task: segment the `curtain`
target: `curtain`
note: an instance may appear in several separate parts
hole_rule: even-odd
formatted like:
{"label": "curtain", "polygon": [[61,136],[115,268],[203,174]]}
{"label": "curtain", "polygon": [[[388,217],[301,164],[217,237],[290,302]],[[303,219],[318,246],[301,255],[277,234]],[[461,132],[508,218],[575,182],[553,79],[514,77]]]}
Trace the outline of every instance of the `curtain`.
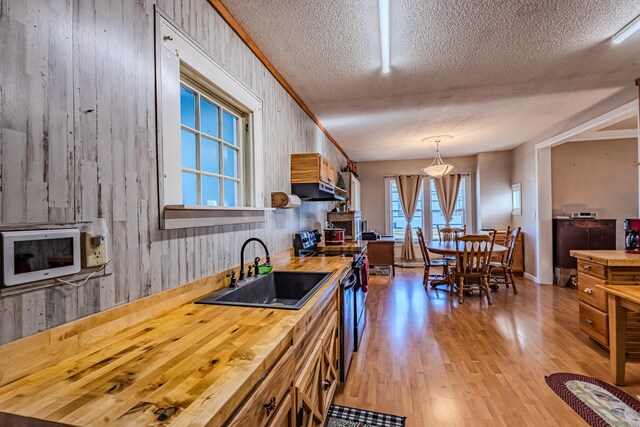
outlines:
{"label": "curtain", "polygon": [[395,179],[401,205],[407,225],[406,226],[401,258],[407,260],[416,260],[413,245],[413,237],[411,224],[410,224],[415,212],[418,198],[421,189],[422,179],[422,175],[413,175],[411,176],[396,176]]}
{"label": "curtain", "polygon": [[446,223],[445,227],[449,227],[455,210],[456,202],[462,178],[462,174],[450,174],[434,180],[434,184],[436,189],[438,201]]}

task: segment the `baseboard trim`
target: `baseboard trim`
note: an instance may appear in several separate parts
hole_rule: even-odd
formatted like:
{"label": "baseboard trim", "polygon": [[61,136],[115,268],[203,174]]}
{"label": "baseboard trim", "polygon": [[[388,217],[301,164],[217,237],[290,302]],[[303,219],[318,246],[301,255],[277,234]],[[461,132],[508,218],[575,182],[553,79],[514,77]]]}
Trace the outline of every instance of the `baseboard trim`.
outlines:
{"label": "baseboard trim", "polygon": [[532,281],[537,284],[540,284],[537,277],[525,272],[523,274],[524,278],[525,278]]}

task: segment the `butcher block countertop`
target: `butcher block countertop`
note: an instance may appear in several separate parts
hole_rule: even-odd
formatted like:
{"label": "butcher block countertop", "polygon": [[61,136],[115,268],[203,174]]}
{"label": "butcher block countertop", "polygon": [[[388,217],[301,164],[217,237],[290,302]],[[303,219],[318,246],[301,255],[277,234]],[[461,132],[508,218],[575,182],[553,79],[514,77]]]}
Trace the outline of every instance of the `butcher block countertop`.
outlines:
{"label": "butcher block countertop", "polygon": [[569,253],[578,259],[608,266],[626,266],[633,267],[640,266],[640,254],[632,254],[626,253],[622,250],[573,250]]}
{"label": "butcher block countertop", "polygon": [[[212,278],[203,279],[10,343],[0,347],[0,411],[74,425],[112,425],[124,426],[157,425],[221,425],[247,397],[258,380],[296,339],[304,334],[311,320],[326,300],[330,299],[350,264],[350,258],[330,257],[294,258],[287,252],[273,256],[276,270],[320,271],[334,273],[331,278],[300,310],[204,305],[197,305],[192,302],[220,287],[226,271],[213,276],[219,283],[212,283]],[[170,308],[163,311],[158,305],[167,304]]]}
{"label": "butcher block countertop", "polygon": [[321,251],[326,254],[343,254],[350,255],[362,253],[363,250],[367,247],[368,241],[364,240],[360,240],[356,241],[346,241],[339,245],[328,245],[324,243],[319,243],[317,248]]}

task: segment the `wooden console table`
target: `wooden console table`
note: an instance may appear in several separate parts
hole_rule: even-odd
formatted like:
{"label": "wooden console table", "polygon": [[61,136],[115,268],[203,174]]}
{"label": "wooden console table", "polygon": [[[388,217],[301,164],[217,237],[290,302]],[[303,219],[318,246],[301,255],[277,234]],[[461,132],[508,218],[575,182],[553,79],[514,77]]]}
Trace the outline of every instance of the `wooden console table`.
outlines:
{"label": "wooden console table", "polygon": [[378,240],[368,240],[368,249],[369,264],[377,266],[390,266],[392,271],[392,275],[395,276],[395,268],[394,253],[395,237],[383,237]]}

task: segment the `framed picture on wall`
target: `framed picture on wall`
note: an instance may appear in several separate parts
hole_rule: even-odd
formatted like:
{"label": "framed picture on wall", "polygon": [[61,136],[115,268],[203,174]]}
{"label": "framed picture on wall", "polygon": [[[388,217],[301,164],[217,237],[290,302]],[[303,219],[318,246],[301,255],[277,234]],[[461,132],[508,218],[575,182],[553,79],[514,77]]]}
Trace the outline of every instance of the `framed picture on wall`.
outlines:
{"label": "framed picture on wall", "polygon": [[521,204],[521,183],[516,183],[511,186],[512,198],[512,215],[522,215]]}

